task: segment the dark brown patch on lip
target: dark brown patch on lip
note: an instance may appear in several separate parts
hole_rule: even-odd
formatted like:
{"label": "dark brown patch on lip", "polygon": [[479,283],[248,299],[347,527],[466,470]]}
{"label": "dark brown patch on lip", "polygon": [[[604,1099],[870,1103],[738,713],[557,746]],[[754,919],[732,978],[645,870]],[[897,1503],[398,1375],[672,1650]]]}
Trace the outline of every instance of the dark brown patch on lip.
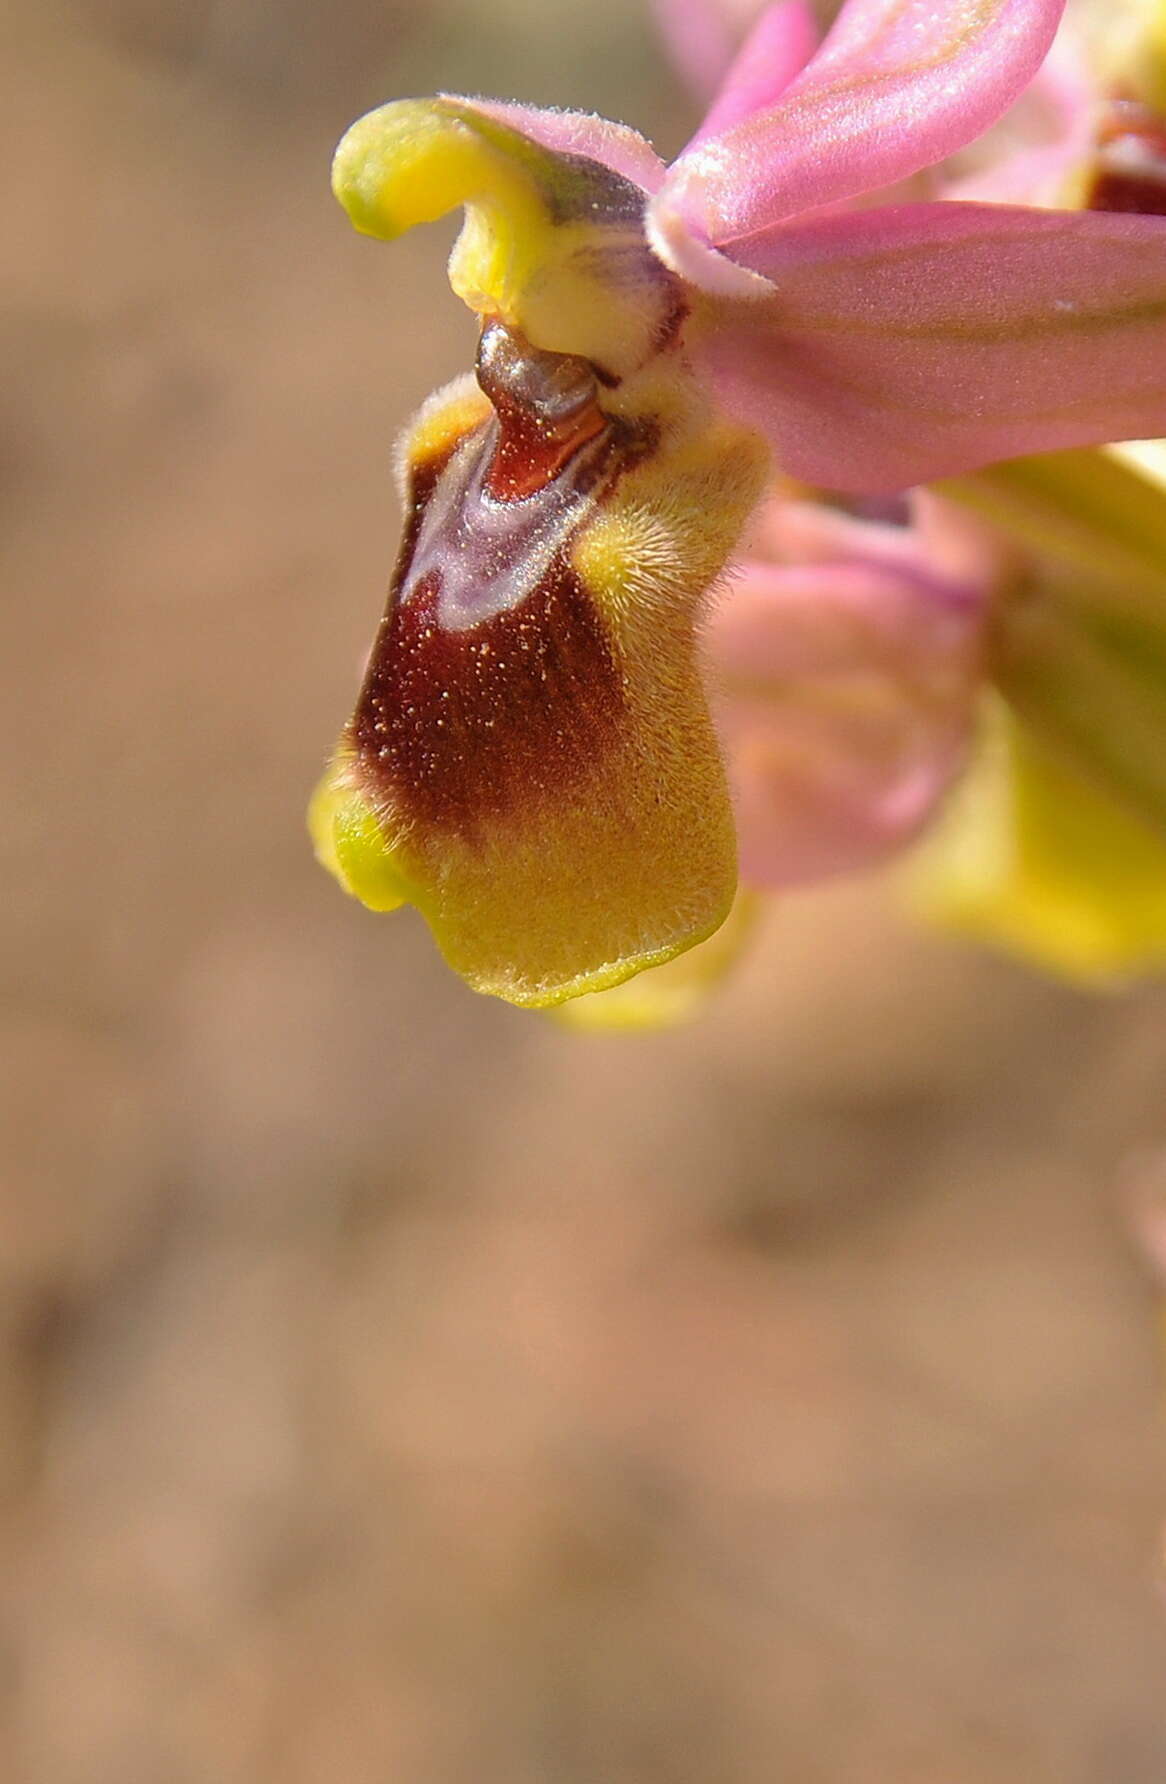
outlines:
{"label": "dark brown patch on lip", "polygon": [[[472,842],[498,822],[551,800],[562,801],[591,777],[619,730],[625,702],[620,668],[595,606],[568,558],[573,534],[552,554],[544,572],[519,603],[469,625],[450,626],[441,619],[441,569],[427,570],[401,599],[415,555],[425,508],[449,467],[452,454],[415,470],[410,508],[393,586],[349,732],[362,783],[373,804],[425,830],[442,830]],[[482,455],[492,455],[497,443],[497,423],[480,430]],[[604,473],[619,475],[609,454]]]}
{"label": "dark brown patch on lip", "polygon": [[562,799],[590,776],[618,726],[623,706],[621,678],[608,641],[579,577],[560,560],[523,605],[461,632],[444,629],[438,620],[436,584],[423,585],[408,604],[396,607],[385,621],[352,724],[352,737],[365,786],[375,802],[428,828],[450,829],[469,841],[498,819],[552,797]]}
{"label": "dark brown patch on lip", "polygon": [[1095,167],[1089,187],[1085,208],[1097,211],[1145,215],[1166,215],[1166,123],[1156,114],[1134,100],[1121,99],[1111,105],[1099,133]]}

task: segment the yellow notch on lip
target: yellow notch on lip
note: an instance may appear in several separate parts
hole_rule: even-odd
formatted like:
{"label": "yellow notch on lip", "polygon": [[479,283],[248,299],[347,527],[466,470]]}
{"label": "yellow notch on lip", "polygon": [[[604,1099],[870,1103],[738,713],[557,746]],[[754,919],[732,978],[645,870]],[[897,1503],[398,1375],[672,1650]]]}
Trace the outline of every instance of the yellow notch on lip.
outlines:
{"label": "yellow notch on lip", "polygon": [[552,179],[554,158],[517,133],[444,99],[395,101],[363,116],[347,131],[335,154],[332,171],[333,192],[359,232],[390,241],[417,225],[432,222],[463,205],[467,212],[466,226],[451,259],[450,274],[455,291],[473,310],[513,316],[519,295],[546,249],[550,219],[544,195]]}

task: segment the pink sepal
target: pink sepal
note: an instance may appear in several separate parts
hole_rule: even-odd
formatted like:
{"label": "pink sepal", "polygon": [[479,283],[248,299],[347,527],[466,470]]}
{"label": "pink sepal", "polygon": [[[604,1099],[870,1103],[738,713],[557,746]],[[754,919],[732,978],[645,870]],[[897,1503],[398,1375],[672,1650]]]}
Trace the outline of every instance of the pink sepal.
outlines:
{"label": "pink sepal", "polygon": [[745,121],[754,114],[772,105],[812,58],[818,43],[818,32],[812,11],[804,0],[780,0],[768,7],[757,21],[732,64],[700,128],[689,144],[688,149]]}
{"label": "pink sepal", "polygon": [[1065,447],[1166,434],[1166,219],[1093,213],[1018,209],[955,202],[849,213],[771,231],[749,244],[747,265],[770,280],[774,294],[763,302],[724,302],[692,350],[730,412],[767,435],[786,474],[817,486],[854,491],[892,491],[1008,458]]}
{"label": "pink sepal", "polygon": [[652,9],[663,41],[679,74],[695,96],[704,103],[709,102],[718,91],[733,61],[741,36],[741,29],[759,9],[757,5],[740,8],[742,18],[733,16],[738,9],[725,4],[723,0],[652,0]]}

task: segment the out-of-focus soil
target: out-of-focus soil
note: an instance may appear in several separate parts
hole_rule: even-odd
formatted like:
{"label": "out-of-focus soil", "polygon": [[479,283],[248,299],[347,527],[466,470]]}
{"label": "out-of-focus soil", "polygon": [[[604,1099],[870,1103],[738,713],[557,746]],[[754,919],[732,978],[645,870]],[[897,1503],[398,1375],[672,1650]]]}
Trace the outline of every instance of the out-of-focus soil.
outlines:
{"label": "out-of-focus soil", "polygon": [[472,331],[441,278],[448,229],[384,248],[353,236],[326,192],[329,148],[351,115],[388,94],[446,85],[610,108],[678,143],[685,118],[640,18],[620,5],[205,0],[27,0],[6,19],[0,484],[4,555],[0,1285],[0,1591],[4,1778],[59,1784],[1152,1784],[1166,1778],[1166,1622],[1156,1565],[1165,1486],[1153,1294],[1122,1217],[1130,1161],[1161,1139],[1166,1010],[1162,992],[1091,1001],[909,929],[879,886],[838,887],[777,910],[750,965],[700,1026],[658,1038],[584,1038],[471,996],[445,973],[413,917],[371,918],[313,868],[301,829],[305,796],[349,701],[394,549],[390,440],[412,405],[465,362]]}

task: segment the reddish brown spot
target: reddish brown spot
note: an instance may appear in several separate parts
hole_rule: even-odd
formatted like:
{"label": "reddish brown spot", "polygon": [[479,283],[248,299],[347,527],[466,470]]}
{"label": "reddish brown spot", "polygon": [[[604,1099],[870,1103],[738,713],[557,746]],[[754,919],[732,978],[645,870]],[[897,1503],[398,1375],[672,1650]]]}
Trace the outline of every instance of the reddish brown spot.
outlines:
{"label": "reddish brown spot", "polygon": [[502,500],[520,500],[550,483],[578,451],[608,425],[596,399],[596,375],[587,361],[577,356],[556,354],[532,348],[517,332],[496,321],[486,324],[479,343],[477,377],[499,420],[499,436],[486,483],[492,494]]}
{"label": "reddish brown spot", "polygon": [[1123,99],[1112,102],[1101,127],[1086,204],[1091,210],[1147,215],[1166,215],[1166,123],[1150,109],[1133,100]]}

